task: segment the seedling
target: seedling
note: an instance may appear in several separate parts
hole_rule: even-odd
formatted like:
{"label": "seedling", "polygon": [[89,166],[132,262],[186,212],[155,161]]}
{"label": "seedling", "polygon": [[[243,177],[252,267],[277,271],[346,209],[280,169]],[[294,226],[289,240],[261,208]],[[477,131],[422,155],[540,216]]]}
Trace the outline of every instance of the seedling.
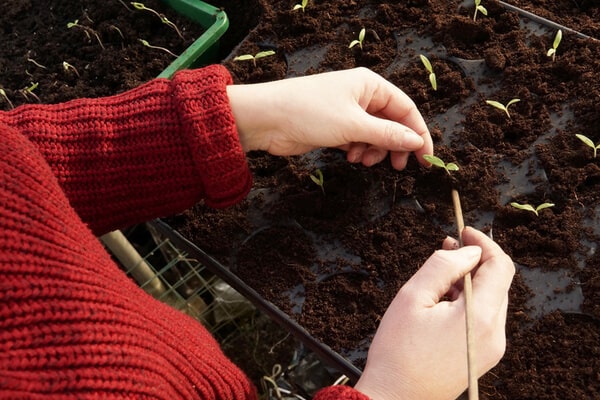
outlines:
{"label": "seedling", "polygon": [[98,33],[93,29],[87,26],[79,24],[79,20],[75,20],[75,21],[67,23],[67,28],[69,29],[74,28],[78,28],[82,30],[85,34],[88,39],[91,40],[91,36],[93,35],[95,37],[102,49],[106,49],[105,48],[102,42]]}
{"label": "seedling", "polygon": [[436,156],[432,155],[423,155],[423,158],[428,162],[437,167],[439,167],[445,169],[450,176],[450,172],[459,170],[459,168],[457,164],[452,162],[446,163],[440,158]]}
{"label": "seedling", "polygon": [[158,46],[151,45],[149,42],[143,39],[137,39],[145,46],[154,49],[160,50],[165,52],[171,55],[176,58],[178,57],[178,56],[166,48]]}
{"label": "seedling", "polygon": [[176,24],[169,20],[164,14],[160,13],[153,9],[145,6],[143,3],[135,2],[129,2],[135,9],[150,12],[157,16],[161,21],[164,24],[170,27],[175,30],[178,35],[181,39],[185,39],[179,29]]}
{"label": "seedling", "polygon": [[30,96],[35,98],[38,102],[42,102],[41,101],[38,96],[34,93],[34,90],[38,87],[39,83],[37,82],[35,83],[31,83],[31,85],[27,87],[20,90],[20,92],[28,101],[30,98]]}
{"label": "seedling", "polygon": [[80,75],[77,69],[71,64],[65,61],[64,60],[62,64],[65,72],[73,71],[79,78],[80,76]]}
{"label": "seedling", "polygon": [[473,20],[476,21],[478,12],[482,12],[481,13],[486,16],[488,15],[487,9],[483,6],[481,4],[481,0],[474,0],[475,9],[474,11]]}
{"label": "seedling", "polygon": [[547,54],[548,57],[552,57],[552,61],[556,61],[555,60],[557,49],[561,41],[562,37],[562,30],[559,29],[556,33],[553,43],[552,48],[548,49]]}
{"label": "seedling", "polygon": [[510,120],[511,116],[508,110],[509,106],[515,103],[520,101],[520,99],[516,98],[511,100],[505,105],[497,101],[491,100],[486,100],[486,103],[496,108],[505,112]]}
{"label": "seedling", "polygon": [[304,12],[306,7],[308,4],[308,0],[302,0],[300,4],[296,4],[293,8],[293,10],[296,10],[301,9],[303,13]]}
{"label": "seedling", "polygon": [[596,145],[594,143],[591,139],[584,135],[580,134],[576,134],[575,136],[581,140],[585,144],[593,149],[593,154],[595,159],[597,155],[597,151],[600,147],[600,144]]}
{"label": "seedling", "polygon": [[241,55],[234,58],[233,60],[235,61],[239,61],[252,60],[255,67],[256,67],[256,63],[258,59],[273,55],[275,54],[275,51],[271,50],[266,50],[268,51],[263,51],[259,52],[254,55],[248,54]]}
{"label": "seedling", "polygon": [[310,177],[313,182],[318,186],[320,187],[323,194],[324,195],[325,195],[324,184],[324,179],[322,171],[320,169],[316,169],[315,174],[316,175],[311,174]]}
{"label": "seedling", "polygon": [[363,47],[363,43],[365,38],[366,30],[365,28],[362,28],[359,33],[358,38],[357,40],[353,40],[349,45],[350,46],[347,47],[352,48],[357,45],[359,46],[362,51]]}
{"label": "seedling", "polygon": [[529,204],[521,204],[517,202],[511,202],[510,205],[515,208],[532,212],[536,214],[536,216],[539,216],[539,212],[543,209],[552,207],[556,204],[550,203],[543,203],[535,207]]}
{"label": "seedling", "polygon": [[436,76],[433,70],[433,69],[432,65],[427,57],[421,54],[420,57],[421,60],[426,69],[429,73],[429,80],[434,91],[437,91],[437,87]]}
{"label": "seedling", "polygon": [[10,109],[13,109],[14,107],[13,103],[11,101],[8,97],[4,89],[0,88],[0,96],[5,99],[8,104],[9,104]]}
{"label": "seedling", "polygon": [[31,58],[27,58],[27,61],[32,63],[38,67],[43,69],[47,69],[47,67],[39,63],[35,60]]}

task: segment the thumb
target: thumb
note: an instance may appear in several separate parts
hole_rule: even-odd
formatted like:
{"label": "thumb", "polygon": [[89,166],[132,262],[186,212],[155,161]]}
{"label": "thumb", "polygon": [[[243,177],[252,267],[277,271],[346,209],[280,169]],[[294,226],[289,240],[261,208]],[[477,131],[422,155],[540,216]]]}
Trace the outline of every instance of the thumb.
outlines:
{"label": "thumb", "polygon": [[405,285],[405,289],[410,290],[416,304],[419,306],[431,307],[437,304],[442,297],[449,291],[453,284],[463,277],[479,264],[482,252],[481,248],[477,246],[466,246],[456,250],[438,250],[434,253]]}

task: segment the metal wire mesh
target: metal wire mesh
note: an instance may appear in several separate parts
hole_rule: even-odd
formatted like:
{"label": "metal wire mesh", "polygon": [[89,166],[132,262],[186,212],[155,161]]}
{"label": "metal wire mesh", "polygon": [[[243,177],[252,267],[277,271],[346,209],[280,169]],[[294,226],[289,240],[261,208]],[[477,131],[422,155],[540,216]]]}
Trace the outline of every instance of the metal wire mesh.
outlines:
{"label": "metal wire mesh", "polygon": [[141,244],[132,242],[142,258],[137,263],[129,268],[122,266],[126,273],[143,289],[157,299],[187,314],[201,322],[221,343],[226,343],[235,333],[240,331],[240,325],[244,317],[252,313],[254,309],[250,302],[228,285],[205,268],[198,260],[191,258],[184,252],[179,249],[167,238],[162,237],[150,227],[143,225],[135,228],[125,235],[139,241],[140,236],[144,238]]}

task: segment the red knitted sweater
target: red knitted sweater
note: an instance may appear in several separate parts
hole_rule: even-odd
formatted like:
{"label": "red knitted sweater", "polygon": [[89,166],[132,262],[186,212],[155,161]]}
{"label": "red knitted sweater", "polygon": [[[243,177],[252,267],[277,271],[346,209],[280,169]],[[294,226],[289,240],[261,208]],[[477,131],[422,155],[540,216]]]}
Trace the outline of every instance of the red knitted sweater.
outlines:
{"label": "red knitted sweater", "polygon": [[[172,80],[158,79],[123,94],[101,99],[82,99],[55,105],[28,105],[0,114],[0,398],[71,398],[256,399],[256,391],[245,375],[224,356],[217,343],[197,321],[157,301],[133,284],[111,259],[95,236],[117,229],[184,210],[202,199],[213,207],[225,207],[243,199],[253,182],[238,138],[225,87],[232,83],[229,73],[220,65],[202,69],[178,72]],[[321,399],[345,398],[361,400],[364,396],[348,387],[332,387],[324,389],[316,396]]]}

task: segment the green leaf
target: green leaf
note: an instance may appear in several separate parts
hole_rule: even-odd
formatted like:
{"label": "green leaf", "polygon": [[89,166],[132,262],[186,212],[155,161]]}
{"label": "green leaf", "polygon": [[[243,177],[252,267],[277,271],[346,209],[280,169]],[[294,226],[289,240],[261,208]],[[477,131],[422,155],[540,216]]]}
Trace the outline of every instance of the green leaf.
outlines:
{"label": "green leaf", "polygon": [[593,141],[586,136],[581,134],[576,134],[575,136],[581,140],[583,142],[590,147],[595,148],[595,145]]}
{"label": "green leaf", "polygon": [[255,58],[253,55],[249,54],[243,54],[245,55],[241,55],[234,58],[234,61],[240,61],[251,60]]}
{"label": "green leaf", "polygon": [[520,101],[520,99],[516,98],[511,100],[507,103],[506,108],[507,108],[511,105]]}
{"label": "green leaf", "polygon": [[359,33],[359,37],[358,37],[360,42],[362,43],[364,40],[366,33],[366,29],[364,28],[363,27]]}
{"label": "green leaf", "polygon": [[349,44],[349,48],[351,48],[357,45],[360,45],[360,42],[358,40],[354,40]]}
{"label": "green leaf", "polygon": [[559,29],[556,34],[553,44],[553,48],[556,49],[557,49],[561,41],[562,37],[562,30]]}
{"label": "green leaf", "polygon": [[423,155],[423,158],[428,162],[435,166],[442,168],[445,168],[446,166],[443,160],[440,159],[440,158],[433,155]]}
{"label": "green leaf", "polygon": [[539,211],[543,209],[552,207],[556,204],[550,203],[543,203],[536,207],[536,211]]}
{"label": "green leaf", "polygon": [[487,104],[492,106],[503,111],[506,111],[506,107],[501,103],[497,101],[493,100],[486,100],[486,102]]}
{"label": "green leaf", "polygon": [[258,53],[253,57],[256,59],[257,59],[269,56],[275,54],[275,51],[271,50],[266,50],[268,51],[262,51]]}
{"label": "green leaf", "polygon": [[458,171],[459,169],[458,165],[452,162],[446,164],[446,169],[450,171]]}
{"label": "green leaf", "polygon": [[429,79],[433,90],[437,91],[437,87],[436,76],[434,73],[430,73],[429,75]]}
{"label": "green leaf", "polygon": [[482,6],[479,6],[477,7],[480,12],[487,17],[488,13],[486,8]]}
{"label": "green leaf", "polygon": [[537,215],[538,214],[535,208],[532,206],[528,204],[522,204],[515,202],[511,202],[510,205],[515,208],[532,212],[536,214]]}
{"label": "green leaf", "polygon": [[422,62],[426,69],[429,73],[433,73],[433,70],[432,65],[427,57],[421,54],[419,55]]}

